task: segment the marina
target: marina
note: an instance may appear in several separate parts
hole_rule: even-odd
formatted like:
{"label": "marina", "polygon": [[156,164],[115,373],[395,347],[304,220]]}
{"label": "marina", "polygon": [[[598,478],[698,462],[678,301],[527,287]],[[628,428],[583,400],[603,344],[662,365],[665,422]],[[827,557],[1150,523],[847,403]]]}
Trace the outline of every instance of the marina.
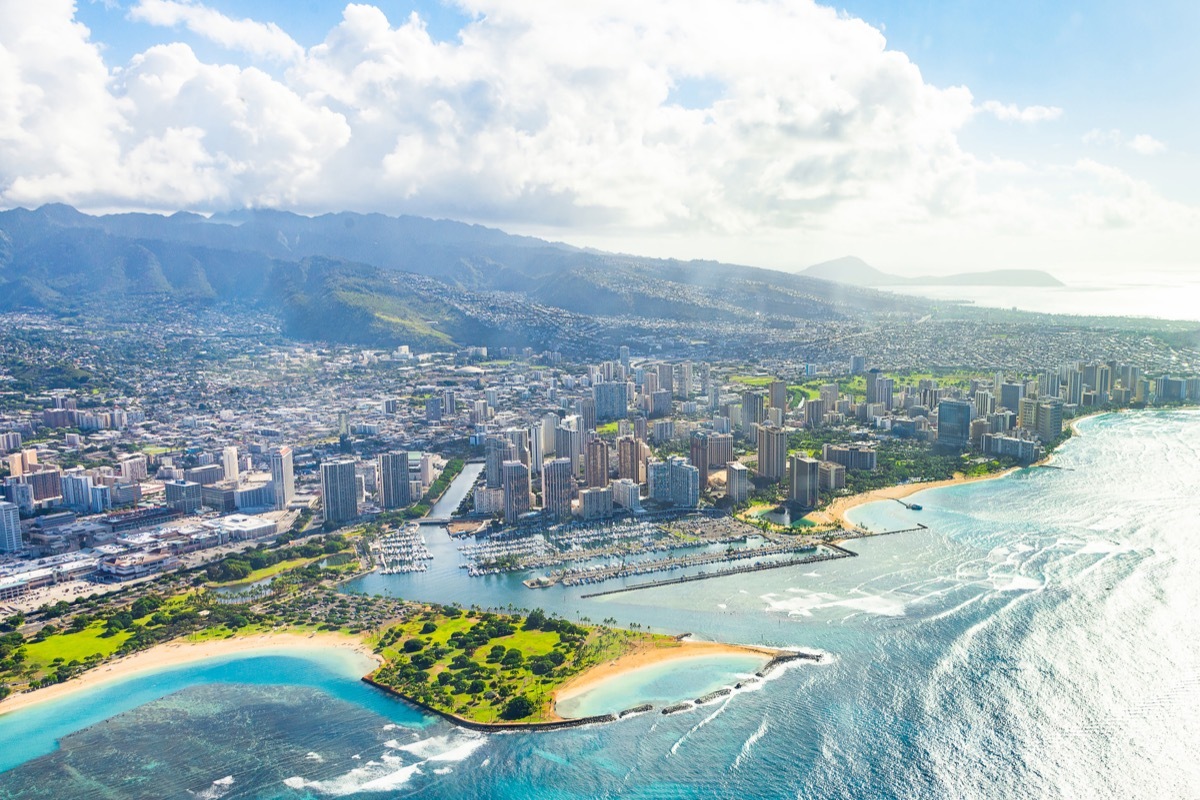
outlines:
{"label": "marina", "polygon": [[399,574],[427,571],[427,564],[433,557],[417,524],[408,524],[399,529],[387,531],[372,543],[369,550],[381,574]]}

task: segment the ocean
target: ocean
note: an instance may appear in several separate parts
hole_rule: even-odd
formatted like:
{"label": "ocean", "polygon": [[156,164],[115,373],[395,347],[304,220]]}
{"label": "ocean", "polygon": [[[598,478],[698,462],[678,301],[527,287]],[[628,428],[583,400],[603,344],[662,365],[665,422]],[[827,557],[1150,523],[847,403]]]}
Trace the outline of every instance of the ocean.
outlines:
{"label": "ocean", "polygon": [[[851,516],[876,531],[927,525],[929,530],[851,542],[859,557],[584,600],[577,589],[526,590],[515,577],[468,580],[443,532],[426,529],[436,561],[428,573],[363,578],[352,589],[492,606],[541,606],[576,618],[607,619],[715,640],[797,646],[825,653],[824,663],[789,665],[765,681],[681,714],[648,713],[611,724],[539,734],[479,734],[455,730],[353,680],[358,664],[326,654],[270,654],[185,667],[0,718],[0,798],[397,798],[1200,798],[1200,645],[1195,619],[1199,610],[1200,412],[1156,411],[1090,417],[1047,467],[1021,471],[997,480],[932,490],[916,495],[921,512],[891,501],[859,507]],[[749,665],[716,659],[675,682],[655,673],[596,689],[589,707],[624,703],[642,692],[664,700],[737,679]]]}
{"label": "ocean", "polygon": [[1139,271],[1123,275],[1107,275],[1084,279],[1073,277],[1064,279],[1064,287],[1022,287],[918,285],[898,287],[886,287],[886,291],[919,296],[931,299],[965,302],[986,308],[1015,309],[1028,312],[1087,316],[1146,317],[1173,320],[1198,321],[1200,317],[1194,298],[1200,295],[1200,279],[1195,271],[1179,271],[1170,272]]}

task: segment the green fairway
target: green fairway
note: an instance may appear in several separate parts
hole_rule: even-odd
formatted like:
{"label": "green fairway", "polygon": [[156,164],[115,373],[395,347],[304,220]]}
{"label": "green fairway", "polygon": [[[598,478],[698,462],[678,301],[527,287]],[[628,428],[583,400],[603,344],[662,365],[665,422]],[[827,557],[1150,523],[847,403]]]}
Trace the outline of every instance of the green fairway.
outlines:
{"label": "green fairway", "polygon": [[59,658],[68,664],[72,661],[83,661],[90,656],[97,655],[106,657],[115,652],[130,635],[129,631],[120,631],[110,637],[102,637],[106,627],[97,621],[81,631],[50,636],[40,642],[31,642],[25,645],[26,659],[29,664],[44,667],[49,665]]}

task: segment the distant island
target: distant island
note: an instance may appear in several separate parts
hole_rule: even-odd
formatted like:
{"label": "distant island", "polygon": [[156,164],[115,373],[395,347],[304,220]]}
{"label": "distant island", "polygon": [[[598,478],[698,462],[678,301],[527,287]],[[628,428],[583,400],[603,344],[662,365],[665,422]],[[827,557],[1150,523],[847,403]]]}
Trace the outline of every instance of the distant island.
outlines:
{"label": "distant island", "polygon": [[940,276],[905,277],[884,272],[853,256],[847,256],[811,266],[799,273],[806,277],[866,288],[877,288],[893,286],[993,286],[1016,287],[1060,287],[1065,285],[1051,274],[1038,270],[1016,269],[958,273]]}

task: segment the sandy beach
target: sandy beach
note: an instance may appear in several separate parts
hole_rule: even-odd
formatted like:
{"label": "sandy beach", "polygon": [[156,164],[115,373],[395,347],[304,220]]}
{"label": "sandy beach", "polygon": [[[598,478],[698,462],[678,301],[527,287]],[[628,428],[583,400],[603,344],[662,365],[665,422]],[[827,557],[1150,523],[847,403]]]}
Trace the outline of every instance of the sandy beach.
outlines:
{"label": "sandy beach", "polygon": [[614,660],[602,663],[572,678],[554,692],[554,703],[559,703],[580,695],[602,683],[637,669],[658,664],[696,658],[726,655],[761,655],[764,663],[785,651],[753,646],[684,640],[677,646],[658,647],[651,645],[644,645]]}
{"label": "sandy beach", "polygon": [[903,499],[922,491],[949,486],[1001,478],[1017,471],[1019,466],[1004,471],[980,476],[968,477],[960,474],[954,478],[945,480],[896,485],[836,499],[828,508],[808,514],[807,518],[818,524],[840,525],[846,527],[853,527],[845,515],[850,510],[858,506],[878,501]]}
{"label": "sandy beach", "polygon": [[361,639],[343,634],[327,633],[280,633],[276,634],[258,634],[198,642],[174,641],[106,663],[64,683],[13,695],[0,702],[1,715],[67,696],[74,693],[140,674],[209,659],[257,650],[272,651],[292,649],[337,648],[355,651],[375,661],[380,660]]}

